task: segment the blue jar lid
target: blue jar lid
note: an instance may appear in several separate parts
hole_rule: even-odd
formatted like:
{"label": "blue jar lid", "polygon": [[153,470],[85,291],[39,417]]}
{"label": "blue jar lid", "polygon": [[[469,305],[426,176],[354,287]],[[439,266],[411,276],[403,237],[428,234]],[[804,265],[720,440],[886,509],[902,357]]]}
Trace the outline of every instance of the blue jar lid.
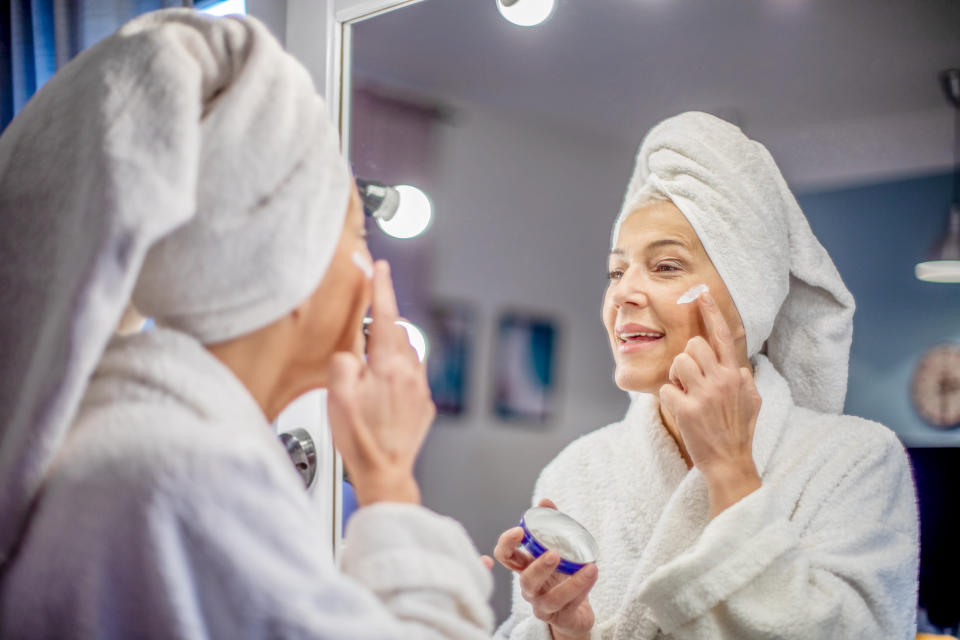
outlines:
{"label": "blue jar lid", "polygon": [[520,546],[536,559],[550,548],[544,541],[559,537],[577,550],[571,553],[570,550],[554,549],[562,556],[556,571],[566,574],[573,574],[590,562],[595,562],[599,553],[599,547],[591,534],[579,523],[568,515],[548,507],[533,507],[525,512],[519,523],[524,535]]}

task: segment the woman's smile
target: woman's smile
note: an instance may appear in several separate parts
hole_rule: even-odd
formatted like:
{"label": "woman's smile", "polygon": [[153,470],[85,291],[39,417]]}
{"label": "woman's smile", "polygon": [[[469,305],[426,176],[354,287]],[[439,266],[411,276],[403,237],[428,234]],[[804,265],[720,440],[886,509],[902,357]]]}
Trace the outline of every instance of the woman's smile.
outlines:
{"label": "woman's smile", "polygon": [[648,350],[661,344],[664,332],[642,325],[633,323],[627,323],[617,327],[615,336],[617,343],[617,351],[621,354],[629,354]]}

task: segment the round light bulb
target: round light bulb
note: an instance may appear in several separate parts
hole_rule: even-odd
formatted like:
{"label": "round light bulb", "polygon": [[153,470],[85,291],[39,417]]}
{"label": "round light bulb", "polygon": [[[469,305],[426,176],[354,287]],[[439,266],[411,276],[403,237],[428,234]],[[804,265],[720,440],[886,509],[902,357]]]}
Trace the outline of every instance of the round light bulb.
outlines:
{"label": "round light bulb", "polygon": [[407,185],[401,185],[394,187],[399,195],[399,206],[394,216],[389,221],[384,221],[378,218],[377,223],[384,232],[393,237],[404,239],[410,238],[420,235],[430,224],[432,217],[432,205],[426,194],[421,190],[415,187]]}
{"label": "round light bulb", "polygon": [[546,20],[554,11],[556,0],[515,0],[509,7],[501,0],[497,0],[497,7],[502,16],[513,24],[526,27],[538,25]]}
{"label": "round light bulb", "polygon": [[422,331],[416,326],[411,323],[404,321],[397,321],[397,324],[404,328],[407,333],[409,342],[416,352],[419,360],[423,362],[427,355],[428,351],[428,346],[426,338]]}

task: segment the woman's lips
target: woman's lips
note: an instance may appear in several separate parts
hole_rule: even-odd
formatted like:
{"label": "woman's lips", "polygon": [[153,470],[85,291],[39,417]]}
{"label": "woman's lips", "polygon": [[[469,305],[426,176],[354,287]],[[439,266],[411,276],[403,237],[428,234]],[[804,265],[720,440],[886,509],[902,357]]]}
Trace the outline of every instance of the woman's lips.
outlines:
{"label": "woman's lips", "polygon": [[641,325],[635,324],[625,324],[616,328],[616,332],[617,352],[623,354],[627,354],[647,350],[656,346],[664,336],[664,333],[655,329]]}
{"label": "woman's lips", "polygon": [[619,341],[617,348],[618,353],[623,354],[630,354],[635,352],[647,350],[657,345],[662,338],[645,338],[626,341]]}

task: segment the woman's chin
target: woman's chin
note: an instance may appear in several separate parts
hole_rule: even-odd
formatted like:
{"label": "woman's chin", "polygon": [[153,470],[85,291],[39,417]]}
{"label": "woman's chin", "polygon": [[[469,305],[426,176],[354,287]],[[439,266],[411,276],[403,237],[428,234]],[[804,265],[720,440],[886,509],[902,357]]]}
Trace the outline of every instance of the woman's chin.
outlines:
{"label": "woman's chin", "polygon": [[620,389],[629,392],[636,392],[658,394],[661,386],[667,382],[666,377],[654,376],[640,372],[632,371],[624,367],[617,367],[614,377],[614,381]]}

